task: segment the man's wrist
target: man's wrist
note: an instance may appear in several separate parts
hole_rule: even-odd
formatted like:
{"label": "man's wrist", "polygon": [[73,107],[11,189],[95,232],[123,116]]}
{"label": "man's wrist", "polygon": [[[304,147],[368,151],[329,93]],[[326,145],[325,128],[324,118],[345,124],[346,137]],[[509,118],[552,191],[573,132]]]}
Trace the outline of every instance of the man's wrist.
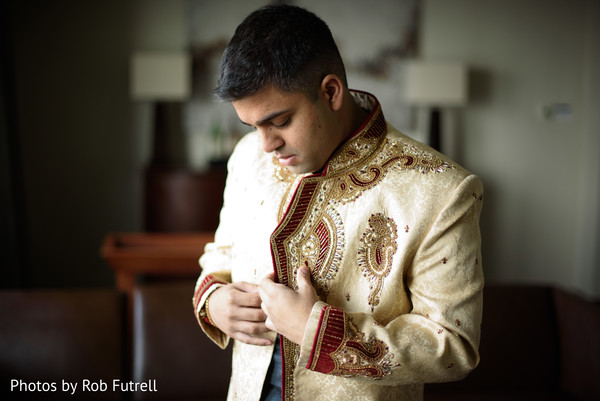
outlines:
{"label": "man's wrist", "polygon": [[328,305],[322,301],[317,301],[313,306],[306,325],[301,344],[301,358],[303,358],[305,364],[306,364],[314,346],[314,342],[320,320],[321,312]]}
{"label": "man's wrist", "polygon": [[215,327],[217,326],[215,324],[211,317],[209,309],[209,304],[210,294],[206,299],[204,304],[200,311],[200,317],[207,323]]}

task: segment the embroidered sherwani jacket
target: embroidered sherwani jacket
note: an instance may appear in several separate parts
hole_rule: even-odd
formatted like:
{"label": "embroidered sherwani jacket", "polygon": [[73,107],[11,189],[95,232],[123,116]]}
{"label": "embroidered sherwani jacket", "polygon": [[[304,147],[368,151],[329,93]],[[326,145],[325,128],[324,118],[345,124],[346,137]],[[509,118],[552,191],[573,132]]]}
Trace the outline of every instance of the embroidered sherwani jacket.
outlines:
{"label": "embroidered sherwani jacket", "polygon": [[[320,301],[314,304],[301,346],[282,337],[282,399],[287,400],[422,400],[424,383],[456,380],[463,377],[478,364],[483,280],[480,250],[479,218],[482,201],[482,184],[477,177],[433,150],[403,135],[387,124],[377,100],[367,93],[353,92],[356,100],[371,111],[363,126],[335,151],[323,171],[315,174],[295,175],[279,165],[272,155],[263,153],[257,133],[250,133],[242,139],[231,157],[220,223],[214,243],[208,244],[200,261],[203,271],[198,280],[194,296],[194,304],[197,317],[208,296],[221,285],[234,281],[257,283],[269,272],[275,271],[277,281],[297,289],[296,272],[301,265],[308,265]],[[272,346],[254,346],[235,341],[228,400],[254,401],[259,399],[273,350]],[[230,340],[224,333],[199,318],[201,327],[211,339],[224,348]]]}

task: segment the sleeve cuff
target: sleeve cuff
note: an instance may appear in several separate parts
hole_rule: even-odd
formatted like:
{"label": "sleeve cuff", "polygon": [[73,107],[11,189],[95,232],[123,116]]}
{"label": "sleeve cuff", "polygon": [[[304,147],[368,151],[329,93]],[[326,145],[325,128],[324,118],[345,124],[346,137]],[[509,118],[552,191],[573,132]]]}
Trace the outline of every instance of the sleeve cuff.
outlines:
{"label": "sleeve cuff", "polygon": [[393,355],[389,352],[389,347],[382,341],[360,332],[343,310],[326,304],[318,301],[313,307],[303,341],[301,354],[307,356],[305,361],[300,361],[308,370],[345,377],[353,377],[362,376],[375,380],[379,380],[391,373]]}
{"label": "sleeve cuff", "polygon": [[205,304],[206,300],[210,294],[219,288],[227,284],[223,281],[217,280],[211,275],[208,275],[200,282],[195,291],[193,299],[193,304],[196,318],[203,331],[221,348],[225,348],[228,343],[228,337],[219,329],[201,317],[201,311]]}
{"label": "sleeve cuff", "polygon": [[[324,304],[317,308],[313,307],[313,312],[318,312],[319,314],[314,333],[311,339],[310,352],[306,366],[307,369],[323,373],[331,373],[335,368],[335,363],[331,356],[342,344],[344,340],[344,312],[340,309]],[[305,335],[305,341],[308,336]]]}
{"label": "sleeve cuff", "polygon": [[193,301],[194,309],[196,313],[196,317],[199,318],[199,312],[203,305],[208,295],[221,286],[226,284],[225,282],[218,280],[212,275],[207,275],[197,286],[194,292]]}

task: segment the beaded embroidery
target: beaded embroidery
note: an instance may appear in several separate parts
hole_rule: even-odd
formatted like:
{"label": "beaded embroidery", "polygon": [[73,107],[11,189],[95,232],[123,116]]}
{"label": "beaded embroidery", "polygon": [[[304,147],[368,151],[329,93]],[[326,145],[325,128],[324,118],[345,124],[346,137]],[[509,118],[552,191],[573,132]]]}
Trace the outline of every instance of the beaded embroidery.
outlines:
{"label": "beaded embroidery", "polygon": [[[307,230],[305,235],[299,235],[293,238],[290,242],[290,252],[292,256],[292,263],[298,266],[305,264],[311,273],[312,280],[318,293],[322,299],[326,299],[329,292],[328,285],[328,281],[333,279],[339,268],[345,243],[344,236],[343,223],[341,218],[337,212],[332,207],[328,207],[312,227]],[[295,274],[292,279],[294,288],[297,286]]]}
{"label": "beaded embroidery", "polygon": [[360,375],[370,377],[376,380],[381,380],[383,376],[391,374],[391,360],[393,356],[384,342],[371,336],[365,340],[365,334],[358,331],[358,329],[347,319],[349,334],[344,340],[342,346],[331,355],[335,364],[335,368],[330,374],[346,377],[351,377]]}
{"label": "beaded embroidery", "polygon": [[282,400],[294,400],[295,398],[294,371],[300,355],[300,346],[294,343],[282,336],[280,336],[282,351],[285,356],[282,362],[284,363],[282,373],[284,377],[282,389]]}
{"label": "beaded embroidery", "polygon": [[322,321],[315,340],[314,351],[308,363],[307,368],[320,372],[344,377],[365,376],[379,381],[383,376],[391,374],[393,354],[389,352],[389,347],[382,341],[375,338],[371,335],[368,339],[353,323],[342,310],[328,306],[322,311]]}
{"label": "beaded embroidery", "polygon": [[358,263],[363,271],[363,276],[369,280],[370,293],[368,299],[372,312],[379,303],[384,280],[390,272],[392,267],[392,260],[394,255],[397,250],[397,226],[393,220],[380,213],[376,213],[371,216],[368,221],[369,226],[360,240],[361,245],[358,250]]}
{"label": "beaded embroidery", "polygon": [[[341,155],[345,155],[344,159],[346,166],[342,170],[340,165],[336,167],[342,171],[336,171],[333,175],[333,189],[331,194],[332,198],[343,203],[347,203],[355,200],[366,190],[375,186],[384,178],[391,169],[414,170],[423,174],[430,173],[441,173],[455,167],[436,156],[418,150],[415,146],[402,143],[396,140],[383,139],[379,144],[373,143],[373,139],[367,139],[365,143],[376,149],[381,149],[380,152],[369,153],[365,151],[356,143],[347,144],[352,148]],[[357,166],[349,163],[350,155],[356,155],[357,160],[363,160],[363,166]],[[365,158],[358,159],[362,152]]]}

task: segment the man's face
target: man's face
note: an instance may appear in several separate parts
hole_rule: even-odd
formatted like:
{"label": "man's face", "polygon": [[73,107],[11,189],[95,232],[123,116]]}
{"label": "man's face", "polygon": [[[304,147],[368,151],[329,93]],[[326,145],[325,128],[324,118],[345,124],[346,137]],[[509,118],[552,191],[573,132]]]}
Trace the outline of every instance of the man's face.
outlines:
{"label": "man's face", "polygon": [[261,136],[263,150],[268,153],[274,153],[281,165],[285,166],[292,172],[297,174],[313,172],[322,168],[343,139],[342,132],[333,111],[328,105],[327,97],[321,93],[316,101],[311,101],[305,94],[297,92],[291,93],[281,91],[270,86],[256,94],[234,102],[233,105],[241,121],[246,124],[255,127]]}

